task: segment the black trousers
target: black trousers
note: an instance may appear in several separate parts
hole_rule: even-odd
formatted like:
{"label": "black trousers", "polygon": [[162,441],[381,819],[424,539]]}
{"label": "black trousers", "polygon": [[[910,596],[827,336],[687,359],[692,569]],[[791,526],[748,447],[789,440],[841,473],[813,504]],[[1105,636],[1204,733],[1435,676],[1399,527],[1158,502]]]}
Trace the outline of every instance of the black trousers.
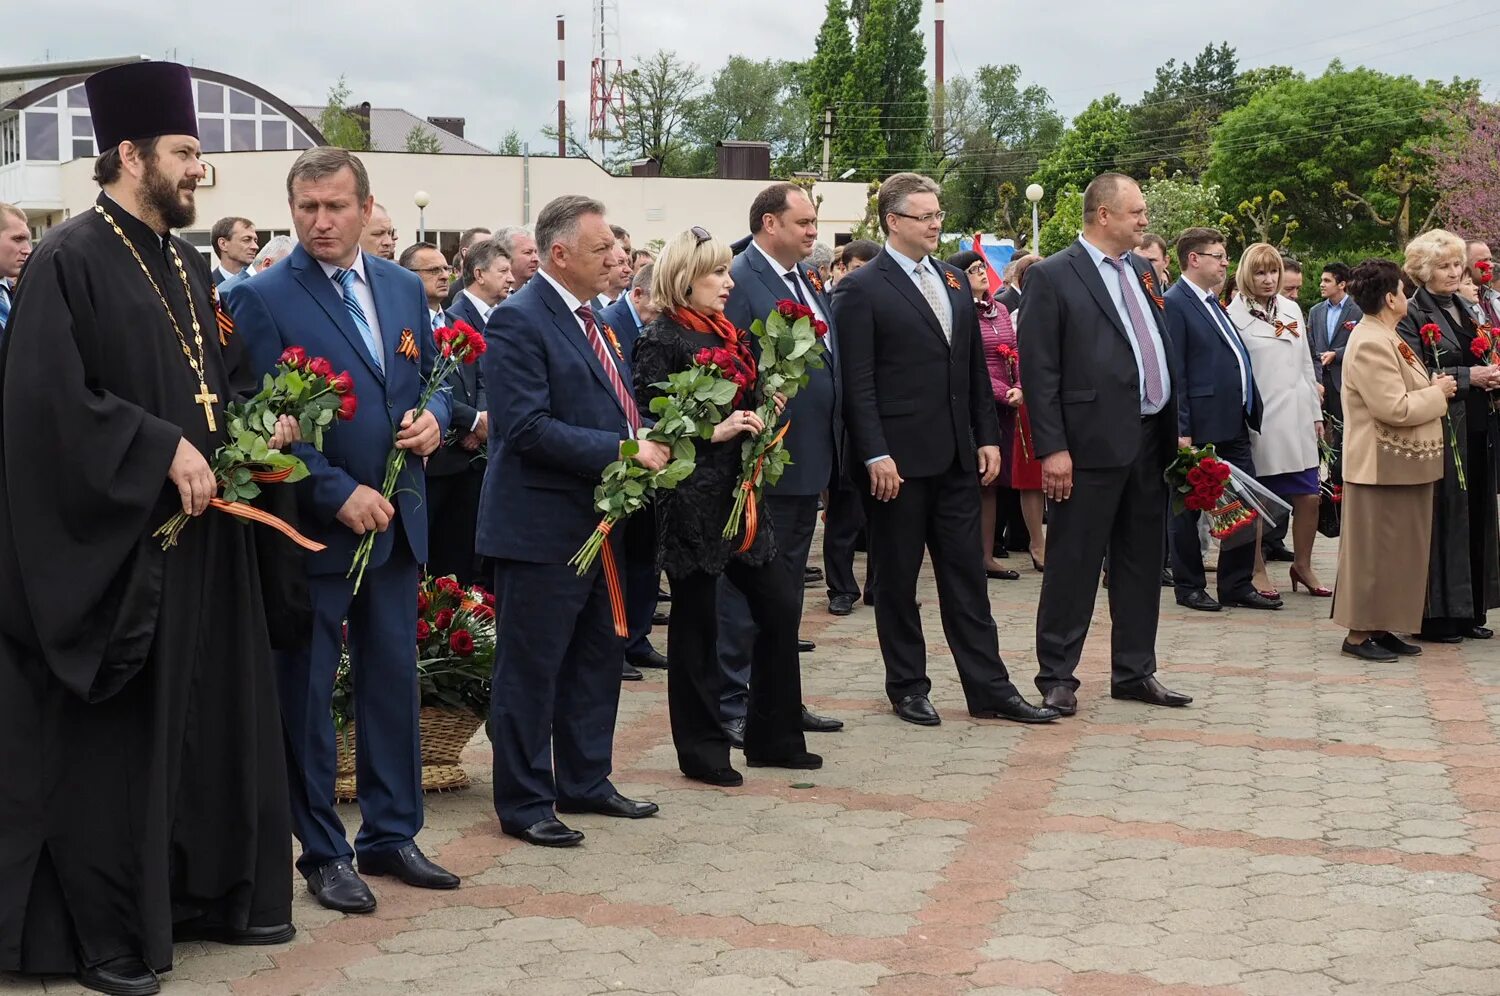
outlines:
{"label": "black trousers", "polygon": [[454,575],[460,584],[466,586],[491,580],[480,572],[479,558],[475,552],[477,517],[483,477],[483,469],[469,469],[456,474],[427,477],[426,497],[429,539],[428,574],[434,577]]}
{"label": "black trousers", "polygon": [[871,556],[879,561],[879,594],[874,607],[878,635],[886,670],[886,692],[893,703],[911,695],[929,695],[932,685],[926,673],[926,647],[916,600],[916,586],[925,550],[930,552],[938,590],[940,615],[946,639],[955,660],[969,709],[975,711],[990,709],[1017,693],[999,653],[997,628],[991,611],[980,545],[980,496],[977,475],[954,464],[944,473],[929,477],[907,478],[892,501],[866,500]]}
{"label": "black trousers", "polygon": [[[1199,511],[1185,510],[1172,517],[1169,537],[1176,594],[1179,599],[1194,591],[1206,589],[1206,577],[1198,531]],[[1256,545],[1253,539],[1220,550],[1217,578],[1217,591],[1220,599],[1247,595],[1254,591],[1252,580]],[[1234,440],[1213,443],[1217,455],[1251,476],[1255,474],[1248,433],[1246,429]]]}
{"label": "black trousers", "polygon": [[865,524],[865,515],[861,494],[857,486],[840,477],[834,486],[830,488],[825,515],[823,545],[823,560],[826,586],[829,596],[844,594],[858,599],[862,592],[854,572],[854,558],[858,534]]}
{"label": "black trousers", "polygon": [[[725,682],[721,698],[721,716],[724,721],[745,718],[748,708],[748,688],[750,683],[756,628],[746,598],[726,575],[720,577],[718,654],[725,673]],[[816,523],[818,496],[766,494],[762,508],[773,524],[779,559],[785,560],[792,577],[801,578],[806,567]],[[799,626],[804,602],[804,587],[798,586],[796,594]]]}
{"label": "black trousers", "polygon": [[626,520],[623,548],[624,569],[625,607],[628,632],[624,647],[626,659],[642,657],[655,651],[649,640],[657,602],[661,573],[656,564],[656,517],[653,508],[648,506]]}
{"label": "black trousers", "polygon": [[[745,597],[756,631],[752,656],[745,744],[746,760],[781,761],[807,749],[801,726],[800,669],[796,644],[800,612],[802,576],[792,574],[788,561],[778,556],[759,568],[731,560],[723,573]],[[668,699],[671,728],[681,771],[692,774],[729,766],[730,745],[721,722],[720,705],[725,679],[718,655],[718,577],[701,572],[669,576],[674,597],[668,632]]]}
{"label": "black trousers", "polygon": [[1158,415],[1142,419],[1140,450],[1134,463],[1120,468],[1074,469],[1072,494],[1068,501],[1052,503],[1047,541],[1047,560],[1037,612],[1036,642],[1039,673],[1035,685],[1044,692],[1057,685],[1076,690],[1080,684],[1074,675],[1091,622],[1105,550],[1109,550],[1112,682],[1118,688],[1141,682],[1156,672],[1155,642],[1160,608],[1160,575],[1164,546],[1166,494],[1159,443]]}

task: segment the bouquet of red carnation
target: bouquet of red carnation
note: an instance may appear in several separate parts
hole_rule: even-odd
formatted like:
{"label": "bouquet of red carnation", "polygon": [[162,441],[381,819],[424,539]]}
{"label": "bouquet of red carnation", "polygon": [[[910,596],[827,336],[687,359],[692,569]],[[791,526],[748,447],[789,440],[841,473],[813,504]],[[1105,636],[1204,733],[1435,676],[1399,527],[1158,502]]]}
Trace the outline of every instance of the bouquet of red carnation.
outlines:
{"label": "bouquet of red carnation", "polygon": [[[433,332],[439,356],[425,384],[413,416],[414,421],[425,411],[432,398],[443,386],[448,376],[460,366],[474,364],[487,348],[483,336],[466,322],[459,320],[452,326],[443,326]],[[408,451],[393,447],[388,457],[381,493],[388,502],[395,493],[399,476],[406,463]],[[355,578],[354,590],[357,594],[378,533],[371,531],[362,536],[347,576]]]}
{"label": "bouquet of red carnation", "polygon": [[783,299],[765,320],[754,320],[750,330],[760,344],[758,376],[761,403],[756,411],[765,429],[743,442],[742,469],[734,504],[722,534],[727,540],[736,534],[744,520],[744,535],[738,551],[745,552],[753,544],[758,528],[758,499],[764,485],[778,482],[792,456],[783,445],[787,425],[776,428],[780,417],[775,399],[779,393],[789,401],[809,382],[808,367],[823,368],[824,341],[828,328],[809,307],[791,299]]}
{"label": "bouquet of red carnation", "polygon": [[1231,489],[1232,466],[1217,458],[1212,444],[1201,447],[1183,447],[1165,473],[1165,479],[1173,491],[1174,511],[1190,510],[1209,513],[1210,517],[1210,533],[1222,541],[1253,524],[1259,516],[1258,511]]}
{"label": "bouquet of red carnation", "polygon": [[[352,376],[346,371],[337,374],[323,357],[309,358],[301,347],[289,347],[279,359],[274,373],[266,373],[261,391],[246,401],[233,403],[226,408],[228,442],[217,450],[210,462],[220,493],[211,502],[212,508],[277,529],[307,550],[321,550],[323,546],[307,539],[282,520],[247,504],[260,494],[262,484],[295,482],[307,477],[307,468],[299,458],[269,446],[279,418],[289,415],[298,421],[302,440],[321,450],[323,432],[337,420],[351,420],[357,405]],[[152,534],[162,539],[163,550],[173,546],[191,517],[179,511]]]}
{"label": "bouquet of red carnation", "polygon": [[[1442,371],[1441,351],[1442,331],[1438,324],[1429,322],[1420,327],[1419,336],[1423,344],[1432,350],[1432,369],[1438,372]],[[1443,417],[1448,431],[1448,443],[1454,462],[1456,474],[1460,488],[1466,492],[1467,485],[1458,438],[1450,414],[1445,412]]]}
{"label": "bouquet of red carnation", "polygon": [[[997,347],[997,353],[1005,364],[1013,384],[1019,377],[1019,356],[1015,348],[1002,342]],[[1031,456],[1026,436],[1018,424],[1016,432],[1024,459],[1030,460]]]}
{"label": "bouquet of red carnation", "polygon": [[1474,266],[1477,274],[1478,283],[1482,285],[1489,285],[1493,279],[1493,263],[1489,260],[1480,260],[1475,262]]}

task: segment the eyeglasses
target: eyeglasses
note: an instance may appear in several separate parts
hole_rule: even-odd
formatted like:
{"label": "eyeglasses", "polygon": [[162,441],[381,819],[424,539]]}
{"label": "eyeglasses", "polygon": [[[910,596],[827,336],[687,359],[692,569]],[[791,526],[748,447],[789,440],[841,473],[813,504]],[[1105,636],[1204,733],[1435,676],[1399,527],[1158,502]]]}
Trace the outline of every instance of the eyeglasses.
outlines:
{"label": "eyeglasses", "polygon": [[712,240],[713,236],[706,229],[699,226],[692,226],[689,231],[695,237],[696,241],[695,247],[700,246],[708,241]]}
{"label": "eyeglasses", "polygon": [[1227,259],[1227,253],[1222,251],[1215,253],[1197,251],[1196,254],[1200,256],[1205,256],[1220,261]]}
{"label": "eyeglasses", "polygon": [[987,273],[987,268],[984,262],[979,261],[970,265],[965,271],[970,275],[977,275]]}
{"label": "eyeglasses", "polygon": [[940,223],[946,218],[946,211],[939,211],[925,214],[919,216],[897,211],[892,211],[888,213],[894,214],[900,217],[915,221],[925,225],[929,225],[935,221]]}
{"label": "eyeglasses", "polygon": [[441,273],[450,273],[448,265],[441,265],[426,268],[416,269],[413,271],[421,275],[430,277],[435,276]]}

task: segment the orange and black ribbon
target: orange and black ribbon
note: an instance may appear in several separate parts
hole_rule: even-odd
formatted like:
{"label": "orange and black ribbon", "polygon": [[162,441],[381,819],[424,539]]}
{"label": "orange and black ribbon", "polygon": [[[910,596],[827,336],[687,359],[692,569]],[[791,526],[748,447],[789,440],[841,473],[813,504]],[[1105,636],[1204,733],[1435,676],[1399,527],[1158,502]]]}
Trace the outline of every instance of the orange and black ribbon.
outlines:
{"label": "orange and black ribbon", "polygon": [[754,487],[760,479],[766,455],[782,441],[790,425],[789,421],[784,424],[769,446],[761,454],[757,460],[754,471],[740,486],[748,493],[745,508],[745,527],[744,538],[736,552],[742,554],[748,552],[753,544],[758,530],[758,505]]}
{"label": "orange and black ribbon", "polygon": [[280,532],[300,547],[311,552],[319,552],[326,549],[326,545],[310,540],[285,521],[276,516],[250,505],[239,502],[231,502],[215,497],[209,501],[210,507],[245,520],[266,525]]}
{"label": "orange and black ribbon", "polygon": [[629,636],[622,582],[609,535],[614,524],[612,520],[604,519],[597,528],[605,537],[601,550],[602,569],[605,577],[615,632],[618,637],[625,638]]}
{"label": "orange and black ribbon", "polygon": [[1294,338],[1300,338],[1300,333],[1298,330],[1298,323],[1294,321],[1286,324],[1278,319],[1273,319],[1272,324],[1274,328],[1276,337],[1280,337],[1285,332],[1290,332]]}

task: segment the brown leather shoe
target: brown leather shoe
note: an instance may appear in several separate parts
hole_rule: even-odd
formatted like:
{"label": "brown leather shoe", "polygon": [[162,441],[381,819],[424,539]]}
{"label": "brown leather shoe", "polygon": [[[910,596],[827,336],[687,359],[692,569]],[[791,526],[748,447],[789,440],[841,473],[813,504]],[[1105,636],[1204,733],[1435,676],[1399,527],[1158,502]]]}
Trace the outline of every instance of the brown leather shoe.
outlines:
{"label": "brown leather shoe", "polygon": [[1073,691],[1063,686],[1055,686],[1047,691],[1044,696],[1044,705],[1054,710],[1063,716],[1071,716],[1077,713],[1077,697]]}

